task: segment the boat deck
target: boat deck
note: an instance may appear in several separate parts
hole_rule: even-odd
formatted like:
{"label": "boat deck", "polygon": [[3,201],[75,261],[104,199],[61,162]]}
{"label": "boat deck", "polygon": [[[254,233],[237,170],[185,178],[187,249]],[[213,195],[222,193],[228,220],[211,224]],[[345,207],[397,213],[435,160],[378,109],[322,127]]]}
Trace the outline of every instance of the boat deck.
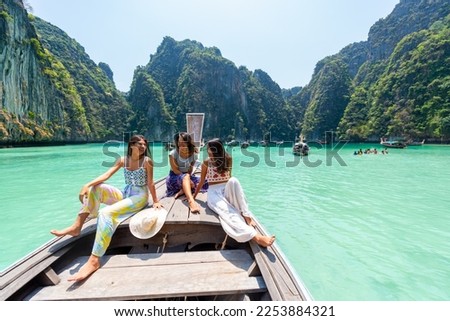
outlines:
{"label": "boat deck", "polygon": [[[66,281],[73,271],[86,262],[88,257],[80,257],[59,274],[61,281],[57,286],[48,286],[33,293],[25,299],[34,300],[140,300],[146,299],[182,298],[186,296],[225,295],[241,293],[263,292],[267,290],[262,276],[249,276],[249,270],[252,266],[253,260],[245,250],[231,250],[229,251],[200,251],[156,254],[152,253],[146,254],[105,256],[103,266],[84,282],[75,283]],[[185,282],[188,277],[189,282]]]}

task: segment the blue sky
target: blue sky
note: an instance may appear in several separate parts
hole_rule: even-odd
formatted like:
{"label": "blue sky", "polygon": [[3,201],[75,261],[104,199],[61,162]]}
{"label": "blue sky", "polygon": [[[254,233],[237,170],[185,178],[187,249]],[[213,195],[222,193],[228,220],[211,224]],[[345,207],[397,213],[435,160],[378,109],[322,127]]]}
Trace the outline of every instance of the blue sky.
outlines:
{"label": "blue sky", "polygon": [[261,69],[266,72],[283,88],[306,85],[310,80],[316,63],[325,57],[336,53],[350,43],[367,40],[369,29],[375,22],[391,13],[400,0],[76,0],[23,0],[31,6],[33,14],[60,28],[82,45],[91,59],[97,63],[104,62],[111,67],[118,90],[128,91],[130,86],[135,68],[148,63],[150,55],[155,53],[165,36],[170,36],[178,41],[186,39],[196,40],[207,47],[215,46],[221,50],[223,56],[239,66],[246,66],[249,70]]}

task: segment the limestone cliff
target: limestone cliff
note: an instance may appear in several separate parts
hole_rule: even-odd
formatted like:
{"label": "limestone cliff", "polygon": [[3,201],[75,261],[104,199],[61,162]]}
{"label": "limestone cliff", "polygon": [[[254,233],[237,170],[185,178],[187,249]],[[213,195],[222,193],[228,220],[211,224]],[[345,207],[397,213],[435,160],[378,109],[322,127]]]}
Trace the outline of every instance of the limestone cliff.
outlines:
{"label": "limestone cliff", "polygon": [[93,62],[77,42],[60,29],[38,18],[28,14],[21,0],[2,0],[0,4],[0,144],[8,144],[70,142],[85,142],[122,137],[123,132],[128,130],[131,111],[124,95],[117,90],[112,79],[112,72],[106,64],[102,63],[101,67]]}
{"label": "limestone cliff", "polygon": [[[165,37],[147,65],[136,70],[129,97],[133,109],[139,114],[148,114],[148,137],[170,138],[176,130],[185,130],[185,114],[189,112],[202,112],[206,114],[206,119],[203,134],[205,138],[220,137],[224,139],[259,140],[270,134],[273,140],[292,139],[295,135],[294,127],[289,124],[289,111],[280,87],[263,70],[250,71],[244,67],[239,68],[232,62],[222,56],[218,48],[208,48],[196,41],[190,40],[176,41],[170,37]],[[138,122],[134,122],[139,131],[141,127]]]}
{"label": "limestone cliff", "polygon": [[79,97],[75,95],[67,97],[70,91],[70,83],[69,79],[64,79],[64,74],[60,75],[60,80],[67,80],[69,83],[56,83],[53,67],[59,67],[63,72],[64,69],[51,55],[43,49],[39,41],[35,30],[28,20],[28,15],[20,0],[3,0],[0,7],[0,142],[42,141],[50,140],[57,141],[68,139],[73,140],[82,140],[89,132]]}

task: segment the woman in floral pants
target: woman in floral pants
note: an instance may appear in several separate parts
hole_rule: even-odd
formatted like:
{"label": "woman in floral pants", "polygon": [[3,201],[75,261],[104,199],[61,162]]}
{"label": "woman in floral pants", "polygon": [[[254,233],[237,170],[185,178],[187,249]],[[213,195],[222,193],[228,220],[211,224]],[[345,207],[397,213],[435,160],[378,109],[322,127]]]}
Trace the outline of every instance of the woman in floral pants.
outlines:
{"label": "woman in floral pants", "polygon": [[[82,206],[73,224],[62,230],[51,230],[52,234],[59,237],[67,235],[78,236],[85,221],[89,217],[97,217],[97,229],[92,252],[88,260],[75,275],[70,277],[68,281],[81,281],[100,268],[100,257],[104,255],[110,243],[113,234],[120,223],[147,206],[150,192],[153,202],[153,207],[162,208],[158,200],[153,180],[153,163],[149,156],[147,139],[140,135],[133,135],[128,143],[127,155],[118,159],[116,163],[103,174],[82,187],[79,196]],[[123,191],[104,183],[122,167],[124,168],[125,184]],[[107,206],[99,210],[100,204],[106,204]]]}

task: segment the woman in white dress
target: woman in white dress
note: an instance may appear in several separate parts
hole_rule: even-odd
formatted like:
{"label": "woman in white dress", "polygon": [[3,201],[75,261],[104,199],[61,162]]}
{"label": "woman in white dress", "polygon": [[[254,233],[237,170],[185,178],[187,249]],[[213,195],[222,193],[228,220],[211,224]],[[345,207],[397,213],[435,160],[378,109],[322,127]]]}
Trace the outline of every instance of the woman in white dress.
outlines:
{"label": "woman in white dress", "polygon": [[208,207],[219,215],[221,224],[227,234],[238,242],[247,242],[253,239],[261,246],[266,247],[271,245],[275,240],[275,236],[268,236],[262,235],[256,231],[252,218],[252,214],[249,210],[247,202],[241,185],[237,178],[231,176],[232,162],[232,158],[225,150],[222,143],[219,139],[212,139],[207,144],[208,157],[202,164],[200,181],[193,196],[196,197],[206,179],[209,185],[207,197],[207,203]]}

